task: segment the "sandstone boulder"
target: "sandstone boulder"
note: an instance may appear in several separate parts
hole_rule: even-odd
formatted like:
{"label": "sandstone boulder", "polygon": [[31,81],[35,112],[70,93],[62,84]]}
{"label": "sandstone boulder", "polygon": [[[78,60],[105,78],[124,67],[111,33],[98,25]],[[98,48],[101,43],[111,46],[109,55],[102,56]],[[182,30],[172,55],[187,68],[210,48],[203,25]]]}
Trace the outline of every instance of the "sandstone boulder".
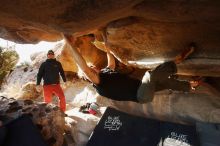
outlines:
{"label": "sandstone boulder", "polygon": [[0,99],[0,110],[1,116],[6,116],[12,118],[10,119],[14,119],[24,114],[30,115],[33,121],[39,128],[43,137],[47,143],[51,146],[61,146],[63,143],[64,138],[63,137],[64,132],[65,128],[64,113],[57,107],[51,104],[42,103],[38,103],[31,100],[16,100],[11,98],[9,99],[5,97],[1,96]]}
{"label": "sandstone boulder", "polygon": [[[158,61],[164,61],[172,59],[177,54],[183,50],[190,42],[194,42],[198,45],[198,49],[191,57],[194,61],[185,63],[179,73],[184,74],[200,76],[219,76],[219,61],[220,52],[218,48],[219,44],[219,37],[220,15],[219,11],[220,2],[204,0],[205,1],[185,1],[187,0],[165,2],[161,0],[156,1],[140,0],[126,0],[116,1],[110,0],[102,1],[94,0],[96,1],[73,0],[69,1],[65,0],[61,2],[57,0],[35,1],[25,3],[19,0],[12,1],[2,0],[0,8],[0,27],[1,37],[10,40],[21,43],[36,43],[42,40],[49,41],[57,41],[62,39],[61,33],[65,33],[72,34],[76,36],[82,36],[86,34],[93,33],[100,29],[105,28],[107,36],[107,43],[112,47],[111,50],[117,58],[126,64],[141,67],[144,62],[144,69],[150,61],[154,66]],[[85,55],[88,59],[92,56],[87,54]],[[205,69],[211,69],[210,73]],[[73,66],[71,69],[76,70]],[[70,70],[68,65],[68,70]]]}
{"label": "sandstone boulder", "polygon": [[21,89],[21,91],[19,93],[18,99],[27,99],[34,100],[38,98],[41,94],[42,93],[37,92],[36,89],[36,83],[32,82],[28,82],[30,83],[27,83],[24,85],[23,86]]}

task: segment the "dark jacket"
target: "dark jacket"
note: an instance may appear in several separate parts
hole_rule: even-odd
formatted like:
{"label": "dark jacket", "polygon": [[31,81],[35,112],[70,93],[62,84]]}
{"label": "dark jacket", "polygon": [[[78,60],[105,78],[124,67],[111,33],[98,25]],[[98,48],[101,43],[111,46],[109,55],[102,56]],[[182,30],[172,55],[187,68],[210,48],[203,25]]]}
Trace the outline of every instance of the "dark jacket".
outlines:
{"label": "dark jacket", "polygon": [[61,83],[60,82],[60,76],[59,76],[60,74],[64,82],[66,82],[66,78],[61,64],[58,60],[57,62],[56,59],[47,59],[46,61],[42,63],[39,69],[37,76],[37,85],[39,85],[41,81],[42,77],[44,81],[44,85],[57,84]]}

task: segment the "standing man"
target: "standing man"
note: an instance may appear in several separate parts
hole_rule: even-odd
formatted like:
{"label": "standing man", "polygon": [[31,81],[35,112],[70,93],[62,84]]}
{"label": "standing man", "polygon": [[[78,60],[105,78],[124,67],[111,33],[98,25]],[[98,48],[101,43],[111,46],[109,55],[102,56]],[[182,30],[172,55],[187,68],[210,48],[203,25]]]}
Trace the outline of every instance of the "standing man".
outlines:
{"label": "standing man", "polygon": [[50,103],[51,102],[52,94],[54,93],[59,97],[60,103],[60,107],[63,112],[65,112],[66,108],[66,103],[64,94],[62,89],[60,85],[60,74],[64,82],[66,82],[66,78],[64,72],[64,71],[60,62],[56,60],[54,56],[54,52],[51,50],[49,50],[47,54],[47,60],[41,64],[37,76],[37,83],[36,90],[39,92],[41,88],[40,89],[40,84],[42,77],[44,81],[43,90],[44,95],[44,99],[46,103]]}

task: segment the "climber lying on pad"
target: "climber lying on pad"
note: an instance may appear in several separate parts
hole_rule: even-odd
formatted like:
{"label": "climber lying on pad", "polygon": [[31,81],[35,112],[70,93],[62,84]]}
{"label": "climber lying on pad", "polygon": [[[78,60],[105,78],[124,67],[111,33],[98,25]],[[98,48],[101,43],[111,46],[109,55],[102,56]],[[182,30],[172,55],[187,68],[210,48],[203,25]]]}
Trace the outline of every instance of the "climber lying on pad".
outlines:
{"label": "climber lying on pad", "polygon": [[[113,100],[122,101],[132,101],[142,103],[152,102],[155,92],[165,89],[170,89],[180,91],[190,91],[192,87],[196,85],[187,81],[181,81],[171,77],[177,73],[177,69],[176,64],[180,63],[190,55],[194,50],[195,46],[191,45],[181,54],[177,56],[174,61],[166,62],[160,65],[150,72],[146,72],[142,79],[142,80],[135,79],[131,77],[126,74],[122,74],[115,71],[115,61],[113,56],[109,51],[108,47],[106,47],[108,62],[107,68],[101,70],[97,70],[96,68],[89,67],[86,62],[82,56],[78,51],[75,45],[76,38],[73,36],[65,34],[64,37],[67,42],[72,48],[73,56],[77,64],[84,73],[87,79],[92,82],[94,87],[101,96],[104,96]],[[95,38],[92,34],[87,36],[95,40]],[[105,37],[103,37],[104,41],[106,42]]]}

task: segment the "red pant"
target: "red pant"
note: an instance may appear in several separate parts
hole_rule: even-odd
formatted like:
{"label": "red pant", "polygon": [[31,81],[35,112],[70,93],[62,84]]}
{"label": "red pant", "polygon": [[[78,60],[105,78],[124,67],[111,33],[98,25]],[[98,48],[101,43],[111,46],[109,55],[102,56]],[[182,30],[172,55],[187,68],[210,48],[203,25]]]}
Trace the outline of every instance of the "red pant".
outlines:
{"label": "red pant", "polygon": [[66,105],[65,96],[61,87],[60,88],[60,84],[57,84],[53,85],[44,85],[43,87],[44,95],[44,99],[46,103],[50,103],[51,102],[52,94],[54,93],[59,97],[60,103],[60,109],[65,112],[66,108]]}

